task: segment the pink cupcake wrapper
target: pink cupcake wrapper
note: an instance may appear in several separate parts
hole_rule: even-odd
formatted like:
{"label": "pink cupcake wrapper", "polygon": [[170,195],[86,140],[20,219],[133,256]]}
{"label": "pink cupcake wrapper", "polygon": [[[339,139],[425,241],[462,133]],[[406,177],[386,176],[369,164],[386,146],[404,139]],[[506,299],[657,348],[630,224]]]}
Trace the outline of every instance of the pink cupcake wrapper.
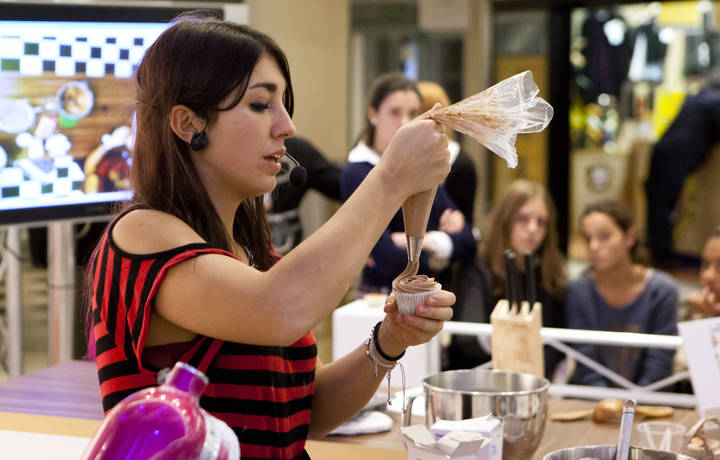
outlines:
{"label": "pink cupcake wrapper", "polygon": [[441,290],[441,286],[438,286],[438,288],[431,291],[416,293],[406,293],[395,291],[393,291],[400,312],[404,314],[409,313],[414,313],[416,306],[423,304],[425,300],[428,296],[436,293]]}

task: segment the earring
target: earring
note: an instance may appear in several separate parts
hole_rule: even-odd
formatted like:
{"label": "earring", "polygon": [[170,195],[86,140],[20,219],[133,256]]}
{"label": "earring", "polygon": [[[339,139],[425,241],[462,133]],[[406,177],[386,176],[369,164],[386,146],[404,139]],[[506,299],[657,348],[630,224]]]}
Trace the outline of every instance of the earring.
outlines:
{"label": "earring", "polygon": [[208,138],[205,129],[203,131],[193,134],[191,138],[190,145],[193,150],[199,151],[207,147],[209,143],[209,139]]}

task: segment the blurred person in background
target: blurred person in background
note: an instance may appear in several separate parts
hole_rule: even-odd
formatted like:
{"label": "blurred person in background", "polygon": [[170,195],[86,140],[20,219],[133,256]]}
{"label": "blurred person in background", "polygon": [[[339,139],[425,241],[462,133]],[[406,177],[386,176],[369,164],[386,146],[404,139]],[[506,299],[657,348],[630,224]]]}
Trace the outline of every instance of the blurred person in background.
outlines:
{"label": "blurred person in background", "polygon": [[307,191],[316,190],[329,199],[340,201],[340,181],[341,167],[327,160],[323,153],[316,148],[309,140],[296,136],[285,140],[285,146],[288,154],[294,158],[306,171],[306,180],[293,184],[289,177],[292,169],[278,175],[276,188],[266,196],[265,203],[267,218],[271,231],[271,239],[275,252],[279,254],[285,254],[300,243],[304,237],[300,217],[300,204]]}
{"label": "blurred person in background", "polygon": [[[627,207],[617,201],[605,201],[589,205],[583,212],[580,221],[581,232],[587,248],[590,266],[582,276],[570,283],[567,295],[567,324],[569,328],[580,329],[672,335],[677,333],[678,292],[671,276],[646,266],[647,258],[639,242],[631,213]],[[582,353],[627,379],[639,385],[647,385],[671,375],[675,350],[578,344],[574,347]],[[610,380],[582,364],[578,364],[575,380],[580,384],[606,387],[614,385]]]}
{"label": "blurred person in background", "polygon": [[[503,194],[494,203],[480,243],[480,254],[475,263],[465,272],[462,284],[454,287],[457,298],[453,320],[488,323],[492,311],[499,300],[506,298],[507,284],[504,251],[510,249],[515,252],[523,289],[527,286],[528,268],[534,272],[536,300],[542,303],[543,327],[565,327],[565,292],[567,280],[565,259],[559,249],[555,206],[546,188],[536,182],[518,180],[511,183]],[[480,345],[476,337],[459,335],[453,337],[447,352],[447,367],[454,369],[470,368],[490,360],[489,348]],[[545,347],[546,376],[552,377],[563,357],[561,353],[549,347]],[[525,267],[524,254],[532,254],[532,267]],[[527,298],[528,292],[521,297]]]}
{"label": "blurred person in background", "polygon": [[645,184],[647,199],[647,238],[655,266],[672,268],[678,261],[674,252],[673,229],[675,218],[675,209],[686,179],[708,159],[712,149],[720,140],[720,67],[716,67],[711,70],[704,86],[697,94],[686,97],[678,114],[672,123],[655,145],[651,157],[647,180]]}
{"label": "blurred person in background", "polygon": [[692,293],[688,296],[687,301],[693,313],[698,316],[705,317],[711,317],[720,315],[720,226],[718,226],[706,242],[701,255],[702,259],[699,275],[700,279],[701,289]]}
{"label": "blurred person in background", "polygon": [[[358,143],[349,153],[348,162],[341,175],[341,191],[343,199],[347,199],[379,162],[392,137],[398,129],[421,113],[422,97],[415,83],[400,73],[389,73],[377,78],[370,91],[365,128]],[[437,277],[445,270],[451,261],[470,261],[475,257],[476,244],[469,224],[450,197],[442,183],[437,189],[428,222],[427,233],[423,241],[423,251],[421,255],[419,273]],[[402,212],[398,210],[372,251],[363,271],[361,284],[358,289],[358,297],[370,293],[390,293],[393,279],[404,270],[408,259]]]}

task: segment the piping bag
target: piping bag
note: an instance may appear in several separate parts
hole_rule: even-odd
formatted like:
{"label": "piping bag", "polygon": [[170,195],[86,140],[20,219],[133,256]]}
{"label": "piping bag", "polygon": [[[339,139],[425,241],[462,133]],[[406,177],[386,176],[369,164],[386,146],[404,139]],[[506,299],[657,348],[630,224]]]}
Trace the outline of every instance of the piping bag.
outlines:
{"label": "piping bag", "polygon": [[525,71],[506,79],[483,91],[458,102],[429,114],[429,118],[473,138],[505,160],[509,168],[516,168],[518,161],[515,144],[518,133],[531,133],[543,131],[552,119],[554,110],[551,105],[538,96],[539,91],[530,71]]}
{"label": "piping bag", "polygon": [[[515,141],[518,133],[527,133],[540,132],[546,128],[553,116],[553,107],[538,95],[539,91],[530,71],[525,71],[506,79],[483,91],[442,109],[433,112],[427,116],[435,121],[473,138],[505,160],[509,168],[515,168],[518,163]],[[406,268],[393,282],[393,289],[400,280],[416,276],[419,268],[419,261],[430,212],[437,188],[415,194],[406,199],[402,206],[408,250],[408,262]]]}
{"label": "piping bag", "polygon": [[394,288],[399,280],[417,275],[419,267],[419,260],[422,249],[423,240],[425,235],[430,212],[432,207],[437,188],[415,194],[407,198],[402,205],[403,216],[406,236],[408,253],[408,262],[405,269],[392,283]]}

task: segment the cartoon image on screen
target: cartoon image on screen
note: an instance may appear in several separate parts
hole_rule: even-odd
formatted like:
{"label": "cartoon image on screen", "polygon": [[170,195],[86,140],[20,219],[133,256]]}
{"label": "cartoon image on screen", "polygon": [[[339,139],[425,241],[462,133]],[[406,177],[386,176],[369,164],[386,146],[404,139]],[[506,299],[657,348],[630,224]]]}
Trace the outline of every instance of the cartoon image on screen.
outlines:
{"label": "cartoon image on screen", "polygon": [[115,201],[130,198],[128,174],[131,162],[132,126],[135,87],[132,75],[146,49],[166,27],[167,23],[112,23],[52,21],[0,21],[0,162],[0,211],[25,208],[70,204],[87,201]]}
{"label": "cartoon image on screen", "polygon": [[[107,218],[118,209],[116,205],[132,198],[128,174],[132,160],[132,130],[135,107],[134,73],[146,50],[177,16],[198,7],[171,5],[156,5],[151,2],[130,2],[126,5],[100,0],[77,0],[72,2],[5,2],[0,9],[0,225],[33,225],[63,219]],[[224,8],[207,5],[206,13],[218,18],[224,18]]]}

